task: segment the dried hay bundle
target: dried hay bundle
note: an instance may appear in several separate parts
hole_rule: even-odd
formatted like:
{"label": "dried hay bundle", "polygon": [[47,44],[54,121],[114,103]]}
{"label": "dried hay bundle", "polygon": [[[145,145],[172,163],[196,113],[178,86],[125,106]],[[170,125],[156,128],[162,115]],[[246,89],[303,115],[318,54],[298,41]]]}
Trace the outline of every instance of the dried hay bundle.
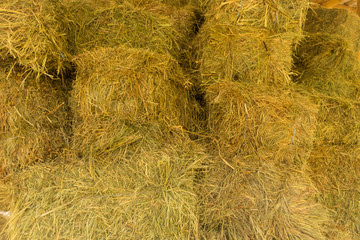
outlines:
{"label": "dried hay bundle", "polygon": [[3,66],[0,69],[0,146],[0,175],[9,172],[16,170],[37,161],[42,161],[56,156],[61,148],[65,147],[67,138],[67,129],[66,122],[67,116],[65,110],[65,95],[47,80],[41,80],[38,85],[30,78],[36,78],[31,75],[26,80],[20,71],[14,71],[8,76],[10,70]]}
{"label": "dried hay bundle", "polygon": [[220,24],[230,25],[235,24],[241,26],[255,28],[265,28],[276,33],[291,32],[301,36],[303,24],[305,23],[306,14],[309,6],[309,0],[273,0],[269,1],[255,0],[207,0],[207,13],[206,15],[210,22]]}
{"label": "dried hay bundle", "polygon": [[14,0],[4,1],[0,1],[0,52],[3,58],[10,56],[14,58],[16,63],[21,65],[35,72],[39,75],[46,75],[50,76],[54,74],[59,74],[65,67],[68,55],[69,56],[66,36],[61,24],[58,20],[56,5],[52,0],[37,0],[33,1],[19,0]]}
{"label": "dried hay bundle", "polygon": [[209,121],[208,125],[211,133],[217,139],[220,150],[230,156],[238,154],[245,155],[257,155],[263,160],[267,159],[270,161],[283,162],[288,165],[294,163],[301,163],[306,160],[312,148],[316,123],[315,115],[317,111],[316,107],[309,99],[289,88],[280,88],[275,86],[237,83],[231,83],[227,82],[210,85],[207,90],[207,100],[209,107]]}
{"label": "dried hay bundle", "polygon": [[180,50],[180,45],[185,40],[187,31],[193,24],[193,14],[190,9],[182,8],[180,11],[178,7],[163,4],[156,1],[108,1],[100,2],[92,0],[69,0],[64,3],[64,14],[67,19],[63,21],[69,30],[68,35],[73,43],[72,50],[75,54],[84,52],[84,50],[92,50],[98,47],[113,47],[124,44],[135,48],[144,48],[163,53],[171,53],[175,55],[179,54]]}
{"label": "dried hay bundle", "polygon": [[[133,49],[122,46],[114,48],[102,48],[79,56],[76,61],[78,67],[78,71],[72,94],[73,98],[73,109],[77,124],[74,138],[77,145],[76,149],[88,152],[89,141],[95,141],[94,146],[102,145],[97,141],[112,142],[112,134],[121,134],[118,136],[128,136],[127,131],[133,132],[129,126],[143,125],[148,126],[161,126],[168,129],[174,126],[180,126],[191,127],[192,121],[192,102],[187,93],[186,88],[189,84],[177,62],[168,54],[159,54],[140,49]],[[126,129],[122,128],[126,125]]]}
{"label": "dried hay bundle", "polygon": [[[328,234],[330,239],[360,239],[360,208],[359,204],[360,194],[360,148],[353,145],[341,145],[319,144],[312,153],[309,160],[310,172],[312,178],[316,186],[320,190],[319,201],[331,210],[331,216],[334,222],[331,230]],[[343,235],[337,236],[336,235],[343,232]],[[352,234],[345,235],[346,231]]]}
{"label": "dried hay bundle", "polygon": [[308,12],[306,19],[305,27],[304,31],[311,33],[325,33],[338,35],[343,37],[346,39],[350,39],[351,49],[356,51],[360,51],[360,44],[359,46],[360,38],[360,21],[359,17],[355,14],[349,11],[344,9],[315,8]]}
{"label": "dried hay bundle", "polygon": [[357,96],[360,83],[360,67],[356,52],[352,49],[350,40],[338,35],[323,33],[316,33],[312,34],[308,34],[306,38],[302,41],[297,50],[295,58],[295,70],[299,73],[294,80],[298,83],[315,89],[327,95],[353,98]]}
{"label": "dried hay bundle", "polygon": [[260,29],[240,27],[235,25],[231,26],[223,25],[205,24],[201,30],[199,37],[200,51],[200,71],[206,84],[208,82],[212,83],[224,79],[232,81],[266,83],[273,82],[277,84],[288,84],[290,80],[289,74],[292,67],[292,48],[294,33],[272,34],[267,28]]}
{"label": "dried hay bundle", "polygon": [[7,186],[12,195],[12,200],[10,210],[12,214],[10,218],[7,232],[11,239],[160,239],[195,239],[198,234],[198,211],[196,173],[200,168],[205,156],[200,148],[184,136],[175,134],[174,137],[166,138],[161,141],[157,138],[144,138],[135,153],[119,162],[105,163],[94,162],[90,159],[76,160],[71,163],[63,164],[40,164],[32,167],[15,176]]}
{"label": "dried hay bundle", "polygon": [[314,201],[315,189],[305,175],[301,172],[277,166],[271,163],[249,156],[232,159],[236,169],[225,168],[223,163],[217,160],[211,168],[205,181],[206,183],[202,191],[204,204],[202,211],[203,230],[206,239],[293,239],[326,239],[323,233],[325,225],[328,221],[327,213],[323,207]]}
{"label": "dried hay bundle", "polygon": [[319,111],[317,115],[318,124],[317,126],[315,140],[318,143],[341,145],[347,144],[350,145],[356,145],[360,144],[360,121],[359,123],[360,115],[360,103],[359,98],[354,99],[326,96],[326,94],[320,94],[315,92],[313,96],[314,101],[319,105]]}

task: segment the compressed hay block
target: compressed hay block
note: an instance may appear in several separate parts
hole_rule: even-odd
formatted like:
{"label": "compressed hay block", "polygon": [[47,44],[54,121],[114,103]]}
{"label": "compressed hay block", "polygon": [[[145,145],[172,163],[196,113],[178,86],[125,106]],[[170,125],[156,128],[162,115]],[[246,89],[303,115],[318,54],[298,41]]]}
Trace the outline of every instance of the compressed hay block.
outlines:
{"label": "compressed hay block", "polygon": [[280,88],[275,86],[224,82],[211,85],[206,89],[206,98],[209,109],[208,118],[208,125],[211,135],[217,139],[219,151],[223,154],[231,156],[239,154],[244,156],[251,155],[256,155],[262,158],[270,161],[283,162],[287,164],[296,163],[301,163],[307,159],[312,148],[316,123],[315,115],[317,111],[316,106],[305,96],[291,88]]}
{"label": "compressed hay block", "polygon": [[306,17],[306,21],[304,31],[311,33],[325,33],[339,35],[349,40],[351,44],[352,50],[359,51],[360,49],[360,21],[359,17],[355,14],[349,11],[344,9],[314,8],[309,11]]}
{"label": "compressed hay block", "polygon": [[[159,54],[141,49],[133,49],[122,46],[114,48],[102,48],[79,56],[76,61],[78,68],[77,75],[72,92],[72,102],[76,125],[74,131],[74,141],[80,143],[76,149],[81,149],[87,152],[89,138],[97,141],[103,137],[111,142],[112,134],[121,134],[124,124],[128,126],[140,125],[149,126],[156,125],[165,128],[170,128],[174,126],[190,127],[192,123],[192,102],[185,89],[189,84],[176,60],[168,54]],[[118,129],[115,133],[111,133],[110,129]],[[96,147],[99,143],[94,143]]]}
{"label": "compressed hay block", "polygon": [[226,168],[221,160],[216,159],[205,178],[202,193],[203,193],[201,215],[202,229],[205,239],[283,239],[313,239],[326,239],[323,233],[328,217],[326,210],[314,201],[315,189],[307,178],[302,172],[277,166],[271,163],[250,157],[233,159],[235,169]]}
{"label": "compressed hay block", "polygon": [[360,151],[359,147],[352,145],[341,145],[319,144],[314,149],[310,157],[309,162],[310,174],[312,179],[319,191],[319,201],[331,210],[331,217],[333,221],[332,229],[329,229],[329,239],[360,239],[360,208],[359,204],[360,192]]}
{"label": "compressed hay block", "polygon": [[264,83],[273,83],[283,85],[288,84],[291,80],[289,74],[292,67],[292,55],[293,33],[273,34],[270,30],[266,29],[245,28],[235,25],[205,24],[202,28],[198,37],[200,53],[199,59],[200,65],[200,71],[204,83],[212,83],[226,79],[231,81]]}
{"label": "compressed hay block", "polygon": [[33,1],[19,0],[10,0],[8,1],[1,1],[0,6],[0,52],[3,57],[11,57],[15,59],[16,63],[21,65],[35,72],[40,75],[47,75],[49,76],[58,74],[64,70],[67,60],[69,56],[68,51],[67,40],[64,29],[58,19],[56,4],[52,1],[48,0],[37,0]]}
{"label": "compressed hay block", "polygon": [[307,87],[316,89],[318,91],[331,96],[336,96],[354,98],[358,95],[358,91],[360,84],[360,67],[357,54],[351,47],[351,41],[339,35],[324,33],[309,33],[299,45],[295,54],[295,70],[299,74],[294,77],[294,81]]}
{"label": "compressed hay block", "polygon": [[301,36],[302,30],[309,4],[309,0],[276,0],[272,1],[252,0],[235,1],[223,0],[208,0],[206,17],[210,22],[229,25],[232,24],[255,28],[265,28],[275,33],[290,32],[295,33],[295,39]]}
{"label": "compressed hay block", "polygon": [[197,239],[199,222],[198,215],[197,190],[196,175],[201,166],[205,155],[198,146],[180,134],[172,138],[158,139],[144,138],[143,143],[132,156],[111,164],[102,164],[85,159],[70,159],[71,163],[40,164],[32,167],[14,176],[6,186],[12,194],[12,201],[9,209],[12,214],[9,220],[9,227],[6,231],[11,240],[27,238],[32,239],[180,239]]}
{"label": "compressed hay block", "polygon": [[14,70],[12,74],[8,75],[10,70],[6,67],[2,66],[0,69],[0,133],[0,174],[11,172],[24,167],[34,162],[50,160],[58,155],[62,148],[66,147],[68,136],[68,126],[66,121],[67,117],[65,110],[66,101],[65,96],[56,85],[47,80],[40,80],[39,84],[34,83],[35,76],[31,75],[27,75],[27,79],[22,73],[24,72]]}
{"label": "compressed hay block", "polygon": [[72,52],[75,54],[81,53],[87,50],[92,50],[98,47],[113,47],[124,44],[136,48],[144,48],[163,53],[171,53],[174,55],[178,55],[180,51],[180,46],[185,40],[188,29],[192,27],[193,23],[193,15],[191,11],[184,8],[180,10],[175,6],[171,6],[160,3],[157,1],[109,1],[101,2],[90,0],[67,0],[63,5],[63,11],[67,18],[62,22],[69,27],[68,35],[72,42]]}
{"label": "compressed hay block", "polygon": [[317,115],[318,124],[316,128],[315,141],[320,144],[320,143],[337,145],[356,145],[360,144],[360,121],[359,123],[360,115],[360,101],[355,99],[329,97],[324,94],[321,94],[314,92],[312,96],[314,102],[319,105],[319,111]]}

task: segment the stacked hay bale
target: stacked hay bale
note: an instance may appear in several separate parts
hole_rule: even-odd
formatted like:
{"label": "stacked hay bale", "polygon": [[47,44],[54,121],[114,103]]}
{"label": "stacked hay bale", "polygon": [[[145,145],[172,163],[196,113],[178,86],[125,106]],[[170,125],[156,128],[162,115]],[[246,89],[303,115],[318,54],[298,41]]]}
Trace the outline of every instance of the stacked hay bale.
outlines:
{"label": "stacked hay bale", "polygon": [[309,161],[311,175],[313,180],[320,191],[319,199],[327,208],[331,209],[334,222],[333,230],[327,237],[337,239],[358,239],[360,235],[359,207],[358,203],[360,184],[359,174],[360,169],[359,154],[359,140],[360,98],[359,94],[360,86],[360,71],[358,58],[360,33],[360,19],[355,15],[345,10],[335,9],[325,9],[319,8],[309,12],[305,28],[307,36],[300,45],[296,54],[296,70],[300,73],[295,79],[308,93],[319,106],[318,121],[315,137],[315,145]]}
{"label": "stacked hay bale", "polygon": [[0,69],[0,113],[1,129],[0,142],[1,146],[0,151],[0,175],[13,172],[32,163],[49,159],[53,159],[60,153],[62,148],[69,147],[68,136],[68,132],[69,128],[66,124],[67,114],[65,111],[65,97],[57,85],[57,83],[52,83],[47,79],[42,79],[36,83],[34,75],[27,75],[27,79],[23,74],[23,71],[11,70],[12,65],[3,65]]}
{"label": "stacked hay bale", "polygon": [[308,1],[273,1],[264,3],[263,1],[234,1],[212,0],[207,5],[206,21],[200,33],[199,37],[201,56],[200,60],[201,64],[200,70],[205,79],[212,82],[223,78],[236,80],[262,83],[263,82],[272,82],[286,85],[290,81],[289,74],[292,64],[292,60],[291,55],[293,47],[302,37],[302,33],[301,28],[304,21],[308,5]]}
{"label": "stacked hay bale", "polygon": [[13,58],[16,64],[23,66],[29,71],[32,71],[38,74],[38,76],[43,75],[52,76],[58,74],[63,71],[66,67],[69,55],[68,50],[68,46],[65,33],[66,33],[58,19],[60,17],[57,12],[57,8],[55,2],[47,0],[28,1],[24,0],[14,0],[10,1],[0,1],[1,14],[0,23],[0,52],[2,58]]}
{"label": "stacked hay bale", "polygon": [[11,213],[8,225],[9,239],[21,239],[25,238],[36,239],[123,239],[192,239],[197,238],[198,224],[198,211],[196,191],[196,174],[204,156],[198,146],[179,133],[171,137],[163,138],[163,143],[148,137],[143,139],[136,149],[128,149],[133,155],[108,163],[86,159],[71,159],[67,162],[41,164],[31,167],[20,174],[14,176],[9,183],[3,187],[8,191],[12,191],[13,200],[9,209]]}
{"label": "stacked hay bale", "polygon": [[208,128],[214,143],[209,145],[214,158],[210,165],[203,188],[202,230],[206,239],[324,239],[323,228],[328,219],[325,209],[314,201],[316,190],[304,173],[305,164],[311,152],[316,120],[317,107],[291,84],[292,52],[293,48],[302,37],[302,27],[308,5],[308,1],[208,1],[206,20],[199,37],[200,59],[200,71],[205,89],[208,108]]}

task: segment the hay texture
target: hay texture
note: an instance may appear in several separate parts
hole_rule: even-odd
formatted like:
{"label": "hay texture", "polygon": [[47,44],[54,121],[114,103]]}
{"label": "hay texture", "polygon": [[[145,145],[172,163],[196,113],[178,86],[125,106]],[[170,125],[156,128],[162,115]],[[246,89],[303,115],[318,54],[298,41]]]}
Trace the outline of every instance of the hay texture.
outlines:
{"label": "hay texture", "polygon": [[352,40],[350,43],[353,50],[359,51],[360,30],[359,25],[360,25],[360,21],[359,17],[355,14],[349,11],[344,9],[315,8],[308,11],[304,31],[311,33],[325,33],[339,35],[344,37],[344,38]]}
{"label": "hay texture", "polygon": [[187,94],[186,89],[189,84],[176,60],[168,54],[159,54],[140,49],[131,49],[124,46],[113,48],[104,48],[83,54],[76,59],[78,70],[72,94],[73,108],[77,124],[75,131],[74,141],[78,144],[76,148],[88,152],[83,148],[88,146],[88,138],[98,139],[119,133],[122,131],[106,129],[112,126],[116,129],[124,124],[130,125],[142,125],[146,126],[153,125],[159,126],[165,129],[169,129],[174,126],[187,127],[191,125],[192,111],[192,102]]}
{"label": "hay texture", "polygon": [[69,0],[64,3],[63,8],[64,14],[67,18],[63,21],[69,30],[68,35],[72,43],[72,52],[75,54],[82,53],[86,50],[92,50],[99,47],[114,47],[120,45],[126,45],[130,47],[151,49],[153,51],[164,53],[172,53],[174,56],[179,54],[181,45],[185,40],[187,33],[193,24],[193,16],[191,8],[181,8],[160,3],[157,1],[107,1],[101,2],[89,0]]}
{"label": "hay texture", "polygon": [[7,190],[12,194],[11,215],[7,232],[11,239],[134,239],[197,239],[199,223],[198,214],[197,188],[195,176],[204,158],[202,151],[198,146],[185,138],[181,134],[172,138],[165,138],[160,143],[158,139],[144,138],[137,152],[130,157],[110,164],[101,164],[93,162],[88,159],[81,160],[77,159],[71,163],[63,164],[39,164],[15,176],[7,186]]}
{"label": "hay texture", "polygon": [[319,201],[331,210],[331,215],[333,222],[332,227],[328,233],[329,239],[359,239],[360,235],[360,212],[359,201],[360,195],[359,191],[360,187],[360,151],[359,147],[342,145],[328,145],[322,144],[317,146],[312,153],[309,162],[311,169],[311,176],[316,186],[320,190]]}
{"label": "hay texture", "polygon": [[209,108],[208,124],[210,133],[217,139],[219,147],[219,151],[231,157],[237,154],[244,155],[254,155],[259,156],[263,160],[267,159],[271,161],[282,162],[289,164],[295,163],[300,164],[307,159],[312,148],[316,123],[315,115],[317,111],[316,106],[307,98],[296,92],[290,88],[279,88],[274,86],[225,82],[211,85],[207,89],[206,97]]}
{"label": "hay texture", "polygon": [[308,6],[308,1],[281,1],[266,2],[260,1],[209,1],[206,17],[206,21],[200,32],[198,39],[199,52],[200,71],[205,82],[215,82],[221,79],[227,79],[231,81],[250,82],[264,83],[265,82],[272,82],[277,84],[286,85],[291,81],[289,76],[292,66],[292,55],[293,45],[301,39],[302,35],[302,27]]}
{"label": "hay texture", "polygon": [[20,70],[9,75],[8,74],[10,70],[6,67],[2,67],[0,70],[0,143],[0,174],[8,173],[24,167],[34,162],[48,160],[58,155],[60,149],[66,147],[68,134],[66,126],[67,115],[65,112],[65,96],[59,89],[46,80],[39,82],[39,86],[32,81],[35,76],[29,75],[26,79]]}
{"label": "hay texture", "polygon": [[54,2],[49,0],[38,0],[32,1],[18,0],[0,1],[0,52],[3,58],[8,57],[14,58],[17,64],[21,65],[32,71],[36,72],[39,75],[45,75],[50,76],[58,74],[64,70],[68,56],[69,58],[65,29],[62,28],[62,24],[58,20],[58,16]]}
{"label": "hay texture", "polygon": [[208,0],[206,4],[207,6],[206,16],[211,23],[217,23],[221,25],[235,25],[254,28],[265,28],[275,33],[290,32],[300,35],[302,34],[302,28],[305,21],[306,15],[309,5],[309,0],[287,0],[283,1],[279,0],[270,1],[254,0],[245,0],[241,1],[227,0]]}
{"label": "hay texture", "polygon": [[272,163],[264,161],[252,157],[238,158],[232,160],[236,169],[225,168],[220,158],[211,166],[202,191],[204,195],[204,209],[202,209],[202,220],[205,239],[291,239],[326,239],[323,233],[323,228],[328,221],[328,217],[325,209],[314,201],[315,189],[303,173],[277,166]]}

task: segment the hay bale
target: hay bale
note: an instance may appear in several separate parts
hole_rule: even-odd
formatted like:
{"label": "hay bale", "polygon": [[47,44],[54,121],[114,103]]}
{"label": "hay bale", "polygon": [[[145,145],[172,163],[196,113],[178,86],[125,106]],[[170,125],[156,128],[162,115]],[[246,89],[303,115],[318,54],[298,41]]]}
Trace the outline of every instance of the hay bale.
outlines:
{"label": "hay bale", "polygon": [[314,149],[309,159],[310,173],[313,180],[316,186],[319,190],[319,201],[331,210],[331,215],[333,222],[332,227],[328,233],[330,239],[359,239],[360,235],[360,208],[359,204],[360,192],[360,148],[353,145],[341,145],[319,144]]}
{"label": "hay bale", "polygon": [[191,11],[184,8],[180,10],[175,6],[171,6],[160,3],[157,1],[106,1],[101,3],[91,0],[69,0],[64,2],[64,13],[67,19],[63,21],[65,25],[68,25],[69,32],[68,33],[73,45],[72,47],[74,54],[82,53],[86,50],[92,50],[98,47],[114,47],[120,45],[125,45],[136,48],[144,48],[163,53],[171,53],[178,56],[180,49],[180,45],[186,38],[184,35],[188,28],[191,28],[193,23],[193,15]]}
{"label": "hay bale", "polygon": [[323,33],[339,35],[347,39],[351,39],[351,46],[353,50],[358,51],[360,50],[360,44],[359,46],[360,38],[360,20],[358,16],[352,12],[344,9],[340,9],[318,8],[314,8],[309,11],[306,17],[306,21],[304,31],[311,33]]}
{"label": "hay bale", "polygon": [[201,148],[181,135],[165,138],[160,143],[158,139],[144,138],[143,143],[132,156],[121,161],[105,164],[91,161],[91,159],[74,159],[69,163],[41,164],[31,167],[20,174],[14,175],[7,187],[12,194],[11,215],[7,232],[11,239],[20,239],[24,238],[37,239],[177,239],[196,239],[198,234],[198,211],[196,175],[204,158]]}
{"label": "hay bale", "polygon": [[290,88],[280,88],[275,86],[224,82],[211,85],[207,88],[206,98],[209,108],[208,124],[210,133],[217,139],[221,153],[226,154],[231,157],[238,154],[245,156],[250,155],[254,155],[258,156],[262,159],[268,159],[269,161],[282,162],[286,164],[301,163],[306,160],[309,155],[312,148],[316,123],[315,115],[317,111],[316,106],[306,97]]}
{"label": "hay bale", "polygon": [[303,24],[305,23],[305,19],[309,4],[309,0],[284,0],[286,1],[278,0],[271,1],[253,0],[236,1],[222,0],[208,0],[206,4],[207,6],[207,11],[206,15],[210,22],[220,24],[224,24],[229,25],[234,24],[246,27],[258,28],[265,28],[276,33],[291,32],[301,36]]}
{"label": "hay bale", "polygon": [[297,49],[295,57],[295,71],[299,73],[294,79],[294,81],[303,85],[313,88],[322,93],[334,96],[353,98],[357,96],[360,83],[360,67],[357,54],[351,47],[352,41],[343,37],[343,36],[324,33],[309,33],[301,43]]}
{"label": "hay bale", "polygon": [[65,96],[56,85],[52,84],[48,79],[41,79],[38,84],[34,83],[35,76],[31,75],[23,76],[23,72],[15,70],[9,75],[10,69],[3,65],[0,69],[0,146],[0,174],[8,173],[24,167],[34,162],[48,160],[55,157],[59,153],[60,149],[66,147],[67,138],[68,136],[67,115],[65,111]]}
{"label": "hay bale", "polygon": [[267,29],[257,29],[253,28],[247,29],[235,25],[231,26],[216,24],[205,24],[202,28],[199,35],[200,53],[200,72],[203,78],[203,83],[212,83],[223,79],[227,79],[231,81],[263,83],[287,84],[291,81],[289,75],[292,65],[292,55],[293,33],[273,34]]}
{"label": "hay bale", "polygon": [[[189,84],[176,60],[168,54],[159,54],[140,49],[133,49],[122,46],[114,48],[102,48],[79,56],[76,60],[78,70],[72,94],[73,108],[76,123],[74,137],[77,149],[88,153],[89,140],[100,141],[104,137],[104,142],[112,142],[112,134],[119,134],[123,131],[134,132],[129,129],[120,131],[123,125],[130,126],[160,126],[166,130],[174,126],[191,127],[193,103],[187,94],[186,88]],[[101,143],[94,143],[95,147]]]}
{"label": "hay bale", "polygon": [[15,59],[16,63],[25,67],[35,72],[39,75],[45,75],[50,76],[58,74],[64,70],[69,55],[65,31],[58,20],[59,15],[57,14],[56,5],[53,1],[47,0],[26,1],[24,0],[11,0],[9,1],[1,1],[0,8],[1,17],[0,20],[0,52],[2,57],[9,56]]}
{"label": "hay bale", "polygon": [[269,162],[260,160],[255,157],[248,156],[233,159],[235,169],[225,168],[221,160],[217,159],[205,179],[206,184],[202,190],[204,205],[202,212],[203,231],[206,239],[302,239],[326,239],[323,233],[325,225],[328,221],[327,211],[319,204],[315,203],[314,198],[316,190],[303,173],[275,165]]}

